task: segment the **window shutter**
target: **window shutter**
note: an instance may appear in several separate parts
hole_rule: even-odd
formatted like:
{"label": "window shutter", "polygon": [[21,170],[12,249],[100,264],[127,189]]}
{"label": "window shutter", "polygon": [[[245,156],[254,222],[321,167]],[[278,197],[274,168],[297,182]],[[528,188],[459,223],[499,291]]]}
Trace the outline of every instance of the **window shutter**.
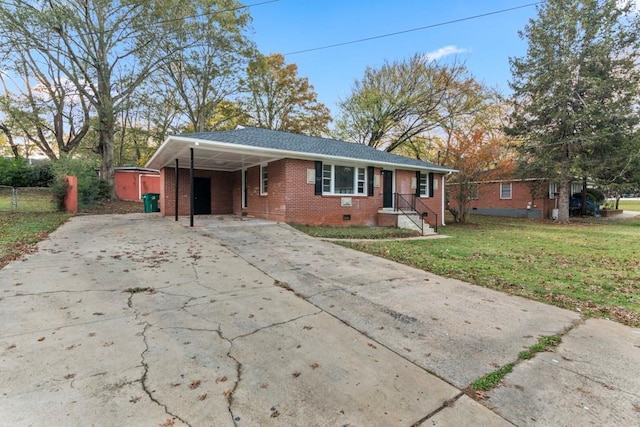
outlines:
{"label": "window shutter", "polygon": [[420,181],[421,175],[420,171],[416,171],[416,182],[415,195],[416,197],[420,197]]}
{"label": "window shutter", "polygon": [[434,197],[434,185],[433,187],[434,179],[434,175],[431,171],[428,175],[428,181],[429,193],[429,197]]}
{"label": "window shutter", "polygon": [[322,187],[323,181],[322,183],[323,177],[322,173],[323,171],[323,166],[321,161],[315,161],[315,195],[322,195]]}
{"label": "window shutter", "polygon": [[367,195],[370,197],[374,195],[374,167],[370,166],[367,169]]}

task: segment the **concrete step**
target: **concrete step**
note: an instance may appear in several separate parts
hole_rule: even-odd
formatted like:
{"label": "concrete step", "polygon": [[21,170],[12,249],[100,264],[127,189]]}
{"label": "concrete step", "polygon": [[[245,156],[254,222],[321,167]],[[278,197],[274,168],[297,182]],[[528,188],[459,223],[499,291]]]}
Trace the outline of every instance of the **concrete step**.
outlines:
{"label": "concrete step", "polygon": [[[438,234],[430,226],[427,222],[422,219],[417,213],[412,215],[400,215],[398,218],[398,227],[400,228],[414,230],[420,232],[421,230],[423,235],[429,235]],[[420,228],[416,223],[420,223],[418,222],[422,221],[424,225],[422,231]]]}

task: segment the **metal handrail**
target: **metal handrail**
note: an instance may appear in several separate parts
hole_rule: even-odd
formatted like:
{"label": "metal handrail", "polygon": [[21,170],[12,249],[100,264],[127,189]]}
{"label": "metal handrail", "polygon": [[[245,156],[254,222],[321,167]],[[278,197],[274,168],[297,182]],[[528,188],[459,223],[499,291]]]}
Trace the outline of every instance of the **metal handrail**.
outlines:
{"label": "metal handrail", "polygon": [[416,223],[407,212],[409,211],[413,214],[416,213],[421,217],[420,225],[416,224],[423,230],[424,222],[424,218],[428,216],[433,216],[435,220],[434,225],[434,231],[437,232],[438,228],[438,214],[427,206],[421,199],[420,197],[413,194],[405,194],[405,195],[396,193],[396,208],[409,218],[412,222]]}
{"label": "metal handrail", "polygon": [[[396,209],[402,213],[412,222],[419,227],[421,235],[425,234],[424,233],[424,222],[421,216],[420,221],[414,221],[413,215],[416,211],[413,205],[413,201],[408,200],[402,195],[398,193],[395,193],[395,197],[396,201],[395,205]],[[410,212],[411,214],[407,213]]]}
{"label": "metal handrail", "polygon": [[431,215],[435,218],[434,227],[434,231],[437,232],[438,228],[438,214],[432,210],[424,203],[420,197],[413,195],[413,204],[414,208],[420,215],[423,219],[426,216]]}

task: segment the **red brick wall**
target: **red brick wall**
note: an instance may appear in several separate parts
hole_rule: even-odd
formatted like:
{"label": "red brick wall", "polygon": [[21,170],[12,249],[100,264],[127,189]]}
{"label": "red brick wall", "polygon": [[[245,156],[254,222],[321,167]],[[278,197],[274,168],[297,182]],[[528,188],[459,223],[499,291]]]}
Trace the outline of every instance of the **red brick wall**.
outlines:
{"label": "red brick wall", "polygon": [[416,177],[416,171],[396,170],[395,175],[395,192],[402,195],[412,195],[416,192],[415,188],[411,188],[412,182],[412,178],[414,182]]}
{"label": "red brick wall", "polygon": [[[247,207],[245,210],[249,215],[277,221],[287,221],[286,217],[285,194],[287,177],[285,173],[285,166],[286,160],[279,160],[277,161],[268,163],[268,186],[266,195],[260,195],[261,167],[257,166],[247,169]],[[239,198],[242,192],[238,192]]]}
{"label": "red brick wall", "polygon": [[[229,214],[233,213],[233,205],[234,199],[233,192],[234,177],[232,172],[200,170],[195,169],[194,172],[194,177],[211,178],[211,214]],[[174,201],[175,193],[175,168],[164,168],[160,171],[161,181],[161,187],[160,208],[162,215],[167,216],[175,215],[175,205]],[[190,179],[190,174],[188,169],[179,169],[179,215],[190,215],[190,193],[189,189]]]}
{"label": "red brick wall", "polygon": [[242,205],[242,175],[243,171],[237,171],[232,173],[232,194],[233,202],[232,200],[233,208],[233,214],[239,215],[243,212]]}
{"label": "red brick wall", "polygon": [[[532,202],[531,209],[541,209],[544,217],[550,217],[551,211],[555,205],[554,199],[548,199],[548,187],[543,196],[534,200],[532,197],[531,188],[527,182],[515,181],[510,183],[512,184],[512,197],[509,199],[500,199],[500,182],[482,183],[478,184],[478,198],[470,201],[470,207],[480,209],[526,209],[528,204]],[[450,194],[450,203],[454,206],[458,205],[455,201],[455,192],[457,188],[454,184],[448,187]]]}
{"label": "red brick wall", "polygon": [[[287,221],[296,223],[314,225],[333,225],[337,226],[356,225],[375,225],[377,221],[377,213],[382,204],[381,188],[374,188],[374,196],[327,196],[315,195],[315,183],[307,184],[307,169],[315,170],[315,163],[311,161],[296,160],[288,159],[286,163],[286,189]],[[351,197],[352,207],[341,207],[342,197]],[[351,215],[349,220],[344,220],[344,215]],[[380,171],[376,169],[374,173],[379,175]]]}
{"label": "red brick wall", "polygon": [[[434,186],[433,197],[420,196],[420,201],[429,208],[433,212],[428,212],[427,218],[425,218],[430,225],[436,225],[436,217],[433,213],[437,214],[438,225],[442,224],[443,219],[442,202],[442,174],[434,174]],[[417,186],[418,184],[415,171],[399,170],[396,173],[396,192],[402,195],[409,196],[416,194],[416,189],[411,187],[414,181]]]}
{"label": "red brick wall", "polygon": [[[443,196],[442,198],[443,190],[443,174],[434,174],[433,180],[434,184],[433,197],[426,198],[421,196],[421,201],[426,204],[428,208],[429,208],[438,215],[438,225],[444,224]],[[430,211],[426,218],[427,222],[432,226],[436,225],[436,218]]]}
{"label": "red brick wall", "polygon": [[[374,196],[318,196],[314,195],[315,183],[307,183],[307,170],[315,170],[315,163],[311,161],[288,159],[284,159],[268,163],[268,195],[260,195],[260,166],[247,168],[247,209],[241,208],[242,188],[242,171],[231,172],[195,171],[195,177],[212,177],[212,214],[239,213],[244,212],[252,216],[278,221],[314,225],[376,225],[378,221],[378,212],[382,206],[382,187],[374,187]],[[175,177],[173,168],[164,168],[161,172],[161,184],[162,190],[160,207],[163,215],[168,216],[173,215],[175,207],[173,203]],[[179,197],[179,215],[189,215],[189,170],[180,168]],[[396,191],[405,194],[414,194],[416,190],[411,188],[411,180],[416,176],[414,171],[398,170],[395,177]],[[441,216],[441,190],[437,189],[433,198],[422,198],[423,203]],[[341,206],[342,197],[351,198],[352,206]],[[380,177],[380,169],[375,168],[374,174]],[[344,219],[344,215],[350,215],[349,221]],[[428,220],[435,221],[435,217],[428,217]],[[436,175],[435,179],[439,180],[442,175]]]}

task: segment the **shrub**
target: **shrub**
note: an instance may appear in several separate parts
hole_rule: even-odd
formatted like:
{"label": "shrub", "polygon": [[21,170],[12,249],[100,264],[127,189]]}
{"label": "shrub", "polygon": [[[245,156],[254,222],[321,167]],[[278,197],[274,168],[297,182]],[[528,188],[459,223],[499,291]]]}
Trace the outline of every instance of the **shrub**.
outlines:
{"label": "shrub", "polygon": [[59,176],[52,181],[51,188],[53,194],[57,209],[60,211],[64,210],[64,199],[68,190],[69,186],[67,179],[63,176]]}
{"label": "shrub", "polygon": [[588,188],[587,191],[588,195],[591,195],[596,203],[602,203],[605,199],[605,195],[603,191],[597,188]]}
{"label": "shrub", "polygon": [[15,187],[47,187],[53,182],[53,172],[51,168],[51,163],[48,161],[34,165],[28,164],[27,160],[23,158],[6,158],[0,157],[0,185],[5,185]]}
{"label": "shrub", "polygon": [[[80,207],[88,206],[103,198],[104,198],[104,184],[102,184],[95,170],[96,163],[93,159],[79,158],[73,158],[66,156],[56,161],[53,166],[56,181],[66,175],[77,177],[78,183],[78,203]],[[53,194],[56,195],[56,191],[61,191],[59,185]]]}

